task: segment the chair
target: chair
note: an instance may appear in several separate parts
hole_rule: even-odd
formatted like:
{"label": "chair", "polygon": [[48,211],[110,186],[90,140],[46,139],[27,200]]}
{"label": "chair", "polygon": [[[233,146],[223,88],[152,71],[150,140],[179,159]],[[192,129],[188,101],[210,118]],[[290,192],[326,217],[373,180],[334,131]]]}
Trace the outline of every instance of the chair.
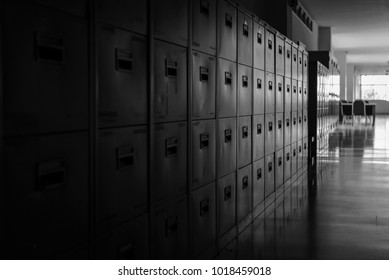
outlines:
{"label": "chair", "polygon": [[353,104],[353,115],[356,116],[364,116],[365,118],[365,124],[366,122],[366,111],[365,102],[362,100],[355,100]]}
{"label": "chair", "polygon": [[344,120],[350,119],[352,122],[353,120],[353,115],[352,104],[351,107],[349,102],[345,100],[341,100],[340,103],[340,112],[341,116],[340,120],[342,124],[346,121]]}

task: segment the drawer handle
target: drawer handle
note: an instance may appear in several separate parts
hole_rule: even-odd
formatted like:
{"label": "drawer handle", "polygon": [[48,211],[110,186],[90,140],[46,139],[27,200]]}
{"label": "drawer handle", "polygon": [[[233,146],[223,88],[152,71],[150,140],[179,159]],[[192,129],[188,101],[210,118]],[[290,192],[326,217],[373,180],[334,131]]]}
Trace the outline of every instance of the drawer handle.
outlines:
{"label": "drawer handle", "polygon": [[242,182],[242,189],[246,189],[248,186],[248,176],[244,176],[246,177],[243,177]]}
{"label": "drawer handle", "polygon": [[282,84],[280,82],[278,85],[278,91],[282,91]]}
{"label": "drawer handle", "polygon": [[133,55],[129,50],[121,49],[116,49],[116,70],[120,72],[132,72],[133,70]]}
{"label": "drawer handle", "polygon": [[231,73],[226,71],[225,74],[225,85],[231,86],[232,84],[232,75]]}
{"label": "drawer handle", "polygon": [[278,122],[278,129],[282,129],[282,122],[280,119]]}
{"label": "drawer handle", "polygon": [[209,133],[203,133],[201,134],[200,135],[200,149],[204,149],[208,148],[209,144]]}
{"label": "drawer handle", "polygon": [[208,213],[209,211],[209,199],[206,199],[200,202],[200,216],[202,216]]}
{"label": "drawer handle", "polygon": [[200,67],[200,81],[203,82],[208,82],[208,78],[209,74],[208,68],[201,66]]}
{"label": "drawer handle", "polygon": [[35,39],[35,48],[36,60],[44,62],[57,63],[61,64],[65,62],[65,51],[64,53],[65,45],[64,40],[59,36],[57,34],[37,33]]}
{"label": "drawer handle", "polygon": [[209,1],[201,0],[200,3],[200,13],[206,16],[209,16],[209,5],[210,7]]}
{"label": "drawer handle", "polygon": [[257,124],[257,135],[262,133],[262,124]]}
{"label": "drawer handle", "polygon": [[177,155],[178,151],[178,139],[175,137],[171,137],[173,138],[166,139],[166,144],[165,142],[166,147],[165,154],[166,157],[173,157]]}
{"label": "drawer handle", "polygon": [[262,170],[260,167],[257,171],[257,180],[260,180],[262,177]]}
{"label": "drawer handle", "polygon": [[58,160],[53,160],[39,163],[37,167],[37,189],[41,191],[45,191],[61,187],[65,185],[65,164],[63,159],[56,159]]}
{"label": "drawer handle", "polygon": [[257,79],[257,89],[262,89],[262,80],[261,79]]}
{"label": "drawer handle", "polygon": [[287,85],[287,91],[289,94],[290,90],[290,85]]}
{"label": "drawer handle", "polygon": [[296,155],[296,149],[293,149],[293,157],[297,156]]}
{"label": "drawer handle", "polygon": [[117,170],[119,170],[119,171],[123,169],[134,165],[135,155],[135,151],[134,147],[130,146],[126,146],[122,147],[119,147],[117,150]]}
{"label": "drawer handle", "polygon": [[258,44],[262,44],[262,35],[258,30],[257,35],[257,42]]}
{"label": "drawer handle", "polygon": [[272,122],[270,122],[268,123],[269,127],[269,131],[272,131],[273,130],[273,126]]}
{"label": "drawer handle", "polygon": [[272,40],[269,39],[268,42],[268,47],[271,51],[273,48],[273,44]]}
{"label": "drawer handle", "polygon": [[243,24],[243,36],[248,37],[249,35],[249,27],[246,20],[245,21]]}
{"label": "drawer handle", "polygon": [[286,157],[288,162],[290,159],[290,153],[289,154],[288,152]]}
{"label": "drawer handle", "polygon": [[224,188],[224,201],[226,201],[230,200],[232,195],[231,186],[228,186]]}
{"label": "drawer handle", "polygon": [[273,85],[272,81],[269,81],[269,90],[273,90]]}
{"label": "drawer handle", "polygon": [[289,60],[290,56],[290,52],[291,51],[287,50],[287,57]]}
{"label": "drawer handle", "polygon": [[178,64],[176,60],[170,59],[165,59],[165,76],[168,78],[176,78],[178,73]]}
{"label": "drawer handle", "polygon": [[226,26],[231,29],[232,29],[232,16],[230,14],[226,13],[225,14],[225,26]]}
{"label": "drawer handle", "polygon": [[290,120],[288,118],[286,121],[286,125],[288,128],[290,124]]}
{"label": "drawer handle", "polygon": [[269,162],[268,165],[268,171],[269,173],[272,172],[273,168],[272,170],[273,167],[272,162]]}
{"label": "drawer handle", "polygon": [[279,54],[281,55],[283,53],[283,49],[281,45],[279,47]]}
{"label": "drawer handle", "polygon": [[244,138],[248,138],[248,127],[247,126],[243,126],[242,129],[242,136],[243,140]]}
{"label": "drawer handle", "polygon": [[278,166],[281,166],[282,164],[282,157],[279,157],[278,160]]}
{"label": "drawer handle", "polygon": [[231,129],[227,129],[224,131],[225,137],[225,143],[230,143],[232,140],[232,131]]}
{"label": "drawer handle", "polygon": [[248,86],[248,76],[242,76],[242,86],[245,88],[249,87]]}

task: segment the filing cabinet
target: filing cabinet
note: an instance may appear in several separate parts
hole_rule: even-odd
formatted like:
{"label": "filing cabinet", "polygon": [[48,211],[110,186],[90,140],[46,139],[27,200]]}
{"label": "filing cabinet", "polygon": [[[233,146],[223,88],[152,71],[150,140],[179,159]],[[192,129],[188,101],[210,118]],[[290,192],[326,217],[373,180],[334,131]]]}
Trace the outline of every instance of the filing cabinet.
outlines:
{"label": "filing cabinet", "polygon": [[227,118],[225,119],[219,119],[218,139],[218,164],[217,162],[218,170],[218,174],[217,172],[219,178],[224,176],[232,172],[236,169],[236,159],[237,143],[236,118]]}
{"label": "filing cabinet", "polygon": [[237,60],[237,21],[238,19],[236,6],[235,6],[226,0],[220,0],[219,3],[218,29],[218,50],[219,57],[230,60],[236,62]]}
{"label": "filing cabinet", "polygon": [[271,73],[266,73],[266,79],[265,98],[265,113],[267,114],[276,112],[275,111],[275,98],[276,100],[275,93],[275,75]]}
{"label": "filing cabinet", "polygon": [[252,78],[252,68],[239,64],[238,67],[238,81],[239,89],[238,87],[239,105],[239,114],[240,116],[244,116],[251,115],[252,113],[252,108],[253,90],[252,85],[253,87]]}
{"label": "filing cabinet", "polygon": [[298,96],[297,100],[298,100],[297,106],[297,110],[299,111],[303,110],[303,83],[300,81],[299,80],[297,84],[298,86]]}
{"label": "filing cabinet", "polygon": [[147,42],[145,37],[104,25],[99,25],[99,33],[98,37],[99,45],[98,61],[99,65],[98,69],[99,95],[99,127],[116,127],[147,123],[147,66],[145,63],[147,56]]}
{"label": "filing cabinet", "polygon": [[275,139],[275,143],[276,141],[275,147],[275,151],[277,151],[283,148],[284,146],[284,114],[282,113],[277,113],[276,115],[275,126],[276,124]]}
{"label": "filing cabinet", "polygon": [[276,88],[275,90],[276,94],[275,98],[276,104],[276,113],[280,113],[284,112],[284,77],[279,75],[276,75]]}
{"label": "filing cabinet", "polygon": [[250,214],[252,210],[252,164],[238,170],[237,191],[237,218],[238,222],[240,221]]}
{"label": "filing cabinet", "polygon": [[297,173],[298,167],[297,168],[298,162],[298,142],[296,142],[291,144],[291,153],[292,157],[291,168],[291,176],[292,176]]}
{"label": "filing cabinet", "polygon": [[265,199],[275,191],[275,170],[274,153],[271,154],[267,155],[265,158],[265,167],[264,165],[265,171]]}
{"label": "filing cabinet", "polygon": [[289,146],[284,147],[284,182],[288,181],[291,177],[292,158],[292,152],[290,144]]}
{"label": "filing cabinet", "polygon": [[288,112],[292,111],[292,89],[293,91],[292,85],[292,81],[290,78],[286,78],[285,76],[284,83],[284,112]]}
{"label": "filing cabinet", "polygon": [[235,225],[236,215],[236,173],[234,172],[219,179],[217,183],[217,219],[218,235],[219,237],[223,235]]}
{"label": "filing cabinet", "polygon": [[264,158],[261,159],[253,163],[253,169],[252,173],[253,177],[252,181],[253,183],[253,208],[255,209],[258,205],[264,201],[265,197],[265,171],[264,166],[265,168],[265,162]]}
{"label": "filing cabinet", "polygon": [[298,111],[298,137],[297,135],[298,140],[301,140],[303,137],[303,111]]}
{"label": "filing cabinet", "polygon": [[298,85],[297,80],[293,80],[292,78],[292,94],[291,107],[292,111],[297,111],[298,109]]}
{"label": "filing cabinet", "polygon": [[264,71],[256,69],[254,69],[253,86],[253,104],[254,102],[253,109],[253,113],[254,115],[263,114],[265,113],[265,94],[266,88],[265,90],[266,84],[265,79],[265,75]]}
{"label": "filing cabinet", "polygon": [[277,189],[283,185],[284,179],[284,149],[280,149],[282,150],[278,150],[275,154],[275,166],[276,164],[275,171],[275,189]]}
{"label": "filing cabinet", "polygon": [[291,78],[292,78],[292,41],[285,37],[285,77],[290,79]]}
{"label": "filing cabinet", "polygon": [[155,87],[154,108],[154,112],[155,122],[166,122],[186,120],[187,116],[187,49],[182,47],[156,40],[155,41],[154,68],[155,73],[154,78]]}
{"label": "filing cabinet", "polygon": [[297,44],[293,43],[292,44],[292,79],[297,80],[298,78],[298,48]]}
{"label": "filing cabinet", "polygon": [[308,91],[308,83],[305,83],[304,81],[303,86],[303,110],[308,110],[308,96],[309,98]]}
{"label": "filing cabinet", "polygon": [[286,75],[285,74],[285,43],[284,36],[281,34],[277,32],[275,37],[276,41],[276,47],[275,51],[276,55],[275,56],[276,70],[276,74],[282,76]]}
{"label": "filing cabinet", "polygon": [[292,119],[291,117],[292,123],[292,143],[293,143],[297,142],[298,138],[298,113],[299,112],[295,111],[293,112],[292,113]]}
{"label": "filing cabinet", "polygon": [[251,118],[252,117],[249,116],[245,117],[240,117],[239,120],[239,125],[238,129],[239,133],[238,152],[238,167],[240,168],[247,165],[251,163],[252,151],[252,145],[251,147],[252,141],[251,129],[252,127]]}
{"label": "filing cabinet", "polygon": [[236,100],[237,94],[237,64],[234,62],[219,58],[218,60],[217,81],[217,111],[219,117],[229,117],[236,116],[237,112]]}
{"label": "filing cabinet", "polygon": [[275,73],[275,50],[276,46],[275,37],[275,32],[277,32],[270,27],[271,26],[266,26],[266,39],[265,56],[266,54],[265,61],[265,68],[266,72],[273,73]]}
{"label": "filing cabinet", "polygon": [[297,74],[298,72],[297,76],[297,80],[299,81],[303,81],[303,52],[299,46],[297,51],[298,55],[298,59]]}
{"label": "filing cabinet", "polygon": [[[192,45],[193,49],[212,55],[216,55],[216,16],[217,0],[193,0],[192,3]],[[208,32],[204,32],[205,29]]]}
{"label": "filing cabinet", "polygon": [[257,116],[253,116],[253,124],[252,129],[253,141],[252,140],[253,149],[252,147],[253,153],[253,161],[255,161],[264,157],[265,149],[265,116],[263,115],[255,115]]}
{"label": "filing cabinet", "polygon": [[215,120],[208,120],[204,121],[196,121],[192,123],[192,188],[194,189],[204,185],[213,181],[216,179],[216,135]]}
{"label": "filing cabinet", "polygon": [[266,114],[265,117],[265,155],[270,155],[268,154],[274,153],[275,149],[275,132],[276,128],[275,121],[275,115],[273,114]]}
{"label": "filing cabinet", "polygon": [[163,202],[187,193],[187,122],[180,122],[178,123],[163,124],[155,125],[155,136],[154,145],[155,157],[153,173],[154,175],[155,183],[151,191],[152,199],[156,202]]}
{"label": "filing cabinet", "polygon": [[291,144],[292,132],[293,121],[292,118],[292,113],[290,112],[285,112],[284,115],[284,146],[288,146]]}
{"label": "filing cabinet", "polygon": [[238,16],[238,62],[248,66],[252,66],[253,54],[253,22],[252,18],[242,11],[238,11]]}
{"label": "filing cabinet", "polygon": [[265,38],[265,27],[260,23],[256,21],[254,21],[253,34],[253,45],[254,64],[254,68],[262,70],[265,70],[265,47],[266,43]]}
{"label": "filing cabinet", "polygon": [[216,66],[215,57],[203,54],[199,52],[193,52],[192,57],[192,63],[193,67],[192,74],[192,115],[194,119],[207,119],[215,117],[215,102],[216,80]]}

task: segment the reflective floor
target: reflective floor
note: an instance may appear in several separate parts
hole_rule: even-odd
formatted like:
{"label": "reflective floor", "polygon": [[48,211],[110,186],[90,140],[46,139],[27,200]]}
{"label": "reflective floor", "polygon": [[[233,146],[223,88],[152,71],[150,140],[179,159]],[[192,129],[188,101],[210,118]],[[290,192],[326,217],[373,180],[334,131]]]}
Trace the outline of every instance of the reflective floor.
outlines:
{"label": "reflective floor", "polygon": [[[365,124],[364,118],[359,122],[340,126],[329,138],[329,151],[323,155],[323,159],[326,163],[324,170],[318,177],[318,186],[316,195],[312,198],[298,196],[296,203],[293,202],[293,191],[290,192],[292,199],[285,199],[275,210],[260,217],[248,228],[240,234],[237,240],[226,253],[230,252],[233,256],[242,259],[262,258],[267,259],[389,259],[389,116],[377,116],[375,127]],[[236,255],[232,253],[232,248],[236,248]]]}

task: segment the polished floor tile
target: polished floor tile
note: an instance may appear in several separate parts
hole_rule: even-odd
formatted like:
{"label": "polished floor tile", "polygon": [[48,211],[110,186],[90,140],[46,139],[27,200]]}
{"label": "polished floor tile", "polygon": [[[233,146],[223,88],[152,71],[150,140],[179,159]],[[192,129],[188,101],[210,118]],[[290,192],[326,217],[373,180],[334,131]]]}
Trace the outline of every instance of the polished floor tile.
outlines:
{"label": "polished floor tile", "polygon": [[389,259],[389,116],[377,116],[375,126],[365,125],[363,120],[352,125],[341,125],[330,136],[328,142],[328,150],[322,153],[323,170],[318,176],[318,186],[316,194],[309,198],[301,195],[302,187],[306,182],[306,176],[302,176],[298,186],[291,187],[285,194],[283,202],[273,210],[261,216],[244,232],[238,236],[237,253],[237,258],[291,259]]}

